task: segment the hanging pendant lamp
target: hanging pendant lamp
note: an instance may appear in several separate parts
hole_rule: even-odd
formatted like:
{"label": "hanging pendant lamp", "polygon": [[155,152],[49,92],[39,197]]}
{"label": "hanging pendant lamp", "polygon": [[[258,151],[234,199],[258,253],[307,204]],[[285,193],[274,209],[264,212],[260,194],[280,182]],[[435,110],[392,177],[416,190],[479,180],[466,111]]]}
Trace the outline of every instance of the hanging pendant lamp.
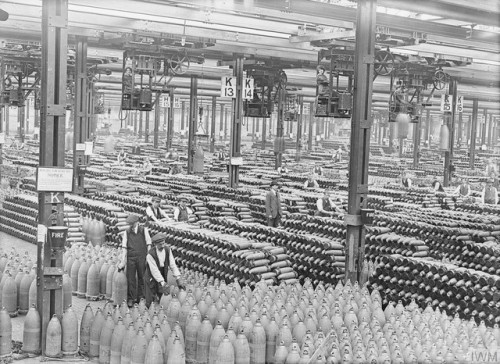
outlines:
{"label": "hanging pendant lamp", "polygon": [[407,138],[409,130],[410,118],[410,116],[406,113],[399,113],[396,117],[396,119],[395,119],[398,131],[398,138],[403,139]]}
{"label": "hanging pendant lamp", "polygon": [[448,126],[449,125],[443,124],[440,129],[440,140],[439,149],[445,151],[449,151],[449,138],[450,134]]}

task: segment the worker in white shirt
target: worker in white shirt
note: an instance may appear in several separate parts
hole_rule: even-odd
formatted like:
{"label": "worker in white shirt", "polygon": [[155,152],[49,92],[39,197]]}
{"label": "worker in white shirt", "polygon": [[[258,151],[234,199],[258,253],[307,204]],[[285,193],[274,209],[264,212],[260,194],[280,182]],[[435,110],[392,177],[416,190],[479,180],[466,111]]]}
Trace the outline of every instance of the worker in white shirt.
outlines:
{"label": "worker in white shirt", "polygon": [[181,274],[176,264],[174,256],[171,249],[166,243],[167,234],[159,233],[152,236],[152,242],[154,247],[149,250],[146,259],[146,268],[144,276],[146,304],[148,308],[153,301],[158,302],[162,295],[167,284],[167,279],[169,268],[172,272],[172,275],[176,278],[177,286],[181,289],[185,289],[185,285],[181,278]]}
{"label": "worker in white shirt", "polygon": [[469,183],[469,181],[465,178],[463,178],[460,185],[457,188],[454,192],[454,194],[457,194],[462,197],[469,197],[471,193],[471,189]]}
{"label": "worker in white shirt", "polygon": [[315,189],[319,188],[319,185],[314,177],[315,176],[311,174],[308,178],[304,183],[304,189],[309,190]]}
{"label": "worker in white shirt", "polygon": [[403,172],[402,175],[402,180],[401,180],[403,187],[407,188],[411,188],[412,186],[412,181],[408,176],[406,172]]}
{"label": "worker in white shirt", "polygon": [[126,265],[128,307],[132,307],[134,303],[138,303],[144,296],[144,277],[146,256],[151,246],[151,239],[147,227],[139,226],[139,216],[131,214],[127,217],[126,221],[131,227],[122,234],[122,256],[117,268],[122,271]]}
{"label": "worker in white shirt", "polygon": [[323,217],[332,216],[336,213],[344,213],[341,209],[337,207],[330,197],[331,192],[329,189],[325,189],[323,197],[317,200],[317,210],[315,214],[315,216],[319,216]]}
{"label": "worker in white shirt", "polygon": [[193,212],[188,206],[187,208],[187,198],[183,197],[182,196],[179,200],[179,206],[175,208],[174,213],[174,220],[178,222],[188,221],[190,215],[194,213]]}
{"label": "worker in white shirt", "polygon": [[166,222],[171,220],[165,212],[165,211],[160,208],[161,198],[156,196],[152,198],[151,202],[146,209],[146,213],[148,221],[152,221],[157,223],[161,223]]}
{"label": "worker in white shirt", "polygon": [[494,205],[498,204],[498,193],[497,189],[493,186],[494,180],[492,179],[488,179],[486,185],[481,194],[481,200],[483,204],[490,204]]}

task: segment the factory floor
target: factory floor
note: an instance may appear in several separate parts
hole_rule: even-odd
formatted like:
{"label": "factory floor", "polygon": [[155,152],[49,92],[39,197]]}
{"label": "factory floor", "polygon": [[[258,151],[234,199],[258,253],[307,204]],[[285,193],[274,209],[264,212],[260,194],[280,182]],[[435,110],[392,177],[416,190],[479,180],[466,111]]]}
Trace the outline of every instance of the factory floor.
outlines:
{"label": "factory floor", "polygon": [[[0,231],[0,248],[4,251],[10,251],[10,249],[14,249],[19,253],[23,253],[28,252],[29,256],[36,262],[37,250],[36,245],[29,243],[17,238],[4,233]],[[56,360],[51,360],[40,356],[31,358],[22,358],[22,356],[18,354],[13,354],[13,363],[20,364],[30,364],[39,363],[42,361],[46,363],[77,362],[93,362],[98,363],[98,359],[90,360],[87,358],[63,358]],[[92,302],[72,295],[72,307],[76,314],[80,322],[85,308],[89,303],[95,313],[98,307],[104,308],[105,301],[100,301]],[[12,319],[12,340],[16,342],[23,342],[23,328],[25,315],[19,315]],[[0,363],[9,362],[1,359],[0,357]]]}

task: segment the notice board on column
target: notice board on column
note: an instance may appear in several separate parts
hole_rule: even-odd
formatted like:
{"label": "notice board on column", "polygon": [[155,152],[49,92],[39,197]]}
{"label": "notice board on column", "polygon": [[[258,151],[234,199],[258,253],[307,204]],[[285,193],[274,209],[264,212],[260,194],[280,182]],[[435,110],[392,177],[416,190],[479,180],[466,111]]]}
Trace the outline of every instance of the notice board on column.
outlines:
{"label": "notice board on column", "polygon": [[73,168],[53,167],[38,167],[36,177],[36,190],[39,192],[72,192],[73,184]]}

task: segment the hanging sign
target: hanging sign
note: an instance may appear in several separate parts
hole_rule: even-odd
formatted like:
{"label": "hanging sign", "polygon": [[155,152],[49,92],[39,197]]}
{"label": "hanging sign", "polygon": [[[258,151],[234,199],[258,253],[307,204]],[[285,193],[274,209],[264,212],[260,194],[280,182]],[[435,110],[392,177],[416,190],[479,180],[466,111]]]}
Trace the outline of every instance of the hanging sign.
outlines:
{"label": "hanging sign", "polygon": [[168,94],[161,94],[160,99],[160,106],[164,108],[166,108],[170,107],[170,95]]}
{"label": "hanging sign", "polygon": [[456,112],[461,113],[463,113],[463,106],[464,100],[463,96],[459,95],[457,98]]}
{"label": "hanging sign", "polygon": [[180,97],[174,97],[174,108],[179,109],[177,108],[181,108],[181,104]]}
{"label": "hanging sign", "polygon": [[222,77],[221,80],[221,97],[226,98],[236,98],[236,77]]}
{"label": "hanging sign", "polygon": [[0,144],[5,144],[5,134],[6,133],[2,132],[0,134]]}
{"label": "hanging sign", "polygon": [[452,110],[452,99],[451,95],[442,95],[441,98],[441,112],[451,112]]}
{"label": "hanging sign", "polygon": [[310,104],[308,103],[303,103],[302,110],[302,114],[304,115],[308,115],[310,112]]}
{"label": "hanging sign", "polygon": [[253,97],[254,83],[254,79],[252,78],[244,78],[244,88],[243,99],[247,100],[251,100]]}

